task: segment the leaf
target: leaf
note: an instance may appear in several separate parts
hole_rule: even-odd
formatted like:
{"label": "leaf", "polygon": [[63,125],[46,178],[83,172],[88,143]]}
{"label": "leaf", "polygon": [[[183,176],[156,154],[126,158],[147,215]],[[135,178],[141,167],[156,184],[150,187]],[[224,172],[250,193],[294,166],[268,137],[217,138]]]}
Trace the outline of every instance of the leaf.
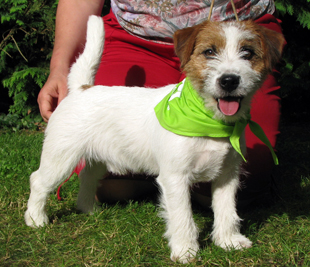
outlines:
{"label": "leaf", "polygon": [[308,12],[304,10],[303,10],[301,14],[298,15],[297,19],[303,27],[310,29],[310,12]]}
{"label": "leaf", "polygon": [[286,2],[282,1],[276,1],[276,7],[278,12],[281,13],[282,16],[286,14],[293,15],[294,13],[294,8],[292,4],[289,4],[285,1]]}
{"label": "leaf", "polygon": [[24,26],[25,25],[24,22],[18,19],[17,21],[16,19],[16,24],[18,24],[20,26]]}

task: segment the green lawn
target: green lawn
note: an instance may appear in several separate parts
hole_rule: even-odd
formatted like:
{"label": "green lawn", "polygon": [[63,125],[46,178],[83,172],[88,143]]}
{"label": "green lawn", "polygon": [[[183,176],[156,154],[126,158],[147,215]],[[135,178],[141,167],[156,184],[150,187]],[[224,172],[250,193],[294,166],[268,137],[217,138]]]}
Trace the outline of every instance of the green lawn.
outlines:
{"label": "green lawn", "polygon": [[[76,175],[62,189],[63,201],[58,201],[54,193],[48,201],[48,214],[52,223],[44,228],[32,229],[26,226],[23,218],[29,193],[29,175],[38,167],[43,137],[43,133],[22,131],[17,133],[9,132],[0,132],[0,266],[180,266],[170,261],[167,242],[162,236],[164,232],[164,222],[157,216],[158,210],[156,200],[133,201],[123,204],[103,205],[101,210],[91,216],[78,213],[75,207],[75,202],[78,190],[78,180]],[[275,203],[266,207],[253,208],[239,213],[244,220],[242,230],[254,243],[253,248],[243,251],[233,251],[227,252],[213,245],[209,237],[213,219],[211,211],[195,207],[195,219],[201,230],[200,240],[202,249],[199,254],[200,259],[188,266],[310,266],[310,123],[301,125],[292,123],[283,127],[278,147],[280,164],[275,171],[275,176],[279,189],[278,196]]]}

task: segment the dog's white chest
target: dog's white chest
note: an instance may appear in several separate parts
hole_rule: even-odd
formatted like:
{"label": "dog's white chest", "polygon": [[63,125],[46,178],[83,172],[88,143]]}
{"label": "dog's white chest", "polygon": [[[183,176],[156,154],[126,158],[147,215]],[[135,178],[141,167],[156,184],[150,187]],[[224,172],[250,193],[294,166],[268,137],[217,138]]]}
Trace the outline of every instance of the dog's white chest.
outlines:
{"label": "dog's white chest", "polygon": [[226,161],[228,157],[232,157],[235,153],[232,147],[227,138],[218,138],[216,139],[208,139],[205,144],[202,148],[200,152],[197,152],[195,159],[193,171],[195,182],[206,181],[210,181],[214,179],[221,173]]}

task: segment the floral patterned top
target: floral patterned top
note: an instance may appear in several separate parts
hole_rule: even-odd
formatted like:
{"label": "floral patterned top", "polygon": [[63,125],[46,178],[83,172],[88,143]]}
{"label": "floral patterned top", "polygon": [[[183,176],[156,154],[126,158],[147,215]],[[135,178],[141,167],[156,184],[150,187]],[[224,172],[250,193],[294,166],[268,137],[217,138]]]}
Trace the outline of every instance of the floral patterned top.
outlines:
{"label": "floral patterned top", "polygon": [[[174,32],[179,29],[193,26],[200,23],[208,18],[211,2],[211,0],[123,0],[111,0],[111,8],[121,26],[130,33],[141,37],[149,39],[166,41],[170,42]],[[235,6],[240,20],[250,19],[255,19],[267,13],[272,14],[275,10],[274,0],[234,0]],[[216,0],[212,12],[212,20],[220,21],[225,20],[235,19],[234,14],[230,0]]]}

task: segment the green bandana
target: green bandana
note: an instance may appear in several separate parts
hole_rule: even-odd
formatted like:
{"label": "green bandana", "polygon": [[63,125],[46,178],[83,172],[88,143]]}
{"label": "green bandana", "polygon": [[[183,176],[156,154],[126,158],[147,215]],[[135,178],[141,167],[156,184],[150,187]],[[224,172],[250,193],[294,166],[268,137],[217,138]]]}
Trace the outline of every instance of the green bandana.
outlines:
{"label": "green bandana", "polygon": [[176,134],[187,136],[192,136],[225,137],[229,137],[232,146],[242,157],[245,162],[246,160],[241,151],[240,146],[240,138],[247,124],[248,124],[251,130],[263,143],[267,145],[271,152],[273,157],[274,163],[278,166],[278,159],[268,139],[262,129],[258,124],[251,120],[250,114],[248,114],[248,118],[238,121],[234,124],[229,124],[222,121],[213,119],[213,113],[205,108],[203,100],[192,87],[188,79],[185,79],[177,85],[163,100],[159,102],[155,108],[156,115],[162,127]]}

